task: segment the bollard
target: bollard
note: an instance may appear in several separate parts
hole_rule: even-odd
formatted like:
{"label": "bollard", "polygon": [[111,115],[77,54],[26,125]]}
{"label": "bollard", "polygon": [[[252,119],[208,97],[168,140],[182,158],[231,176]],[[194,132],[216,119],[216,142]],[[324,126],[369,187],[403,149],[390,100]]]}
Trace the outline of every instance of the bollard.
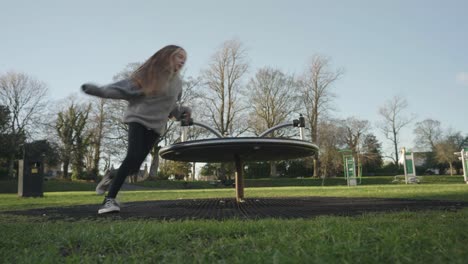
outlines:
{"label": "bollard", "polygon": [[19,160],[18,169],[18,196],[23,197],[43,197],[44,166],[44,155],[39,151],[33,148],[33,144],[25,144],[24,149],[24,156],[23,160]]}

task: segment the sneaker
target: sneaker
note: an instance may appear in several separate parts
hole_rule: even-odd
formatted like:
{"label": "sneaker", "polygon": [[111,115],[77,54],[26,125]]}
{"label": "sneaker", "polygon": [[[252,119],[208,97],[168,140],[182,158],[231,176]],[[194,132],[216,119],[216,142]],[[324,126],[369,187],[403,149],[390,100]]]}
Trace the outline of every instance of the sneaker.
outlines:
{"label": "sneaker", "polygon": [[103,178],[98,184],[95,190],[98,195],[103,195],[108,189],[114,177],[115,171],[109,170],[105,173],[105,174]]}
{"label": "sneaker", "polygon": [[98,214],[103,214],[107,213],[120,212],[120,205],[115,198],[110,198],[106,197],[104,200],[102,205],[98,211]]}

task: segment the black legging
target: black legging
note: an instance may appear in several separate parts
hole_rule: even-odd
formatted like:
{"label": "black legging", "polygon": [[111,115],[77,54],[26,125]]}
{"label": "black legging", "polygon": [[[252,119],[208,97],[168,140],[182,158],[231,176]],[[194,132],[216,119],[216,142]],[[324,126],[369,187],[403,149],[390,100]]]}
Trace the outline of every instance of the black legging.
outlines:
{"label": "black legging", "polygon": [[116,175],[111,184],[107,197],[112,198],[116,197],[126,178],[129,175],[139,172],[140,167],[143,162],[155,143],[159,136],[157,133],[152,130],[147,129],[146,127],[138,123],[132,123],[129,123],[128,140],[128,147],[127,154],[121,165],[118,170]]}

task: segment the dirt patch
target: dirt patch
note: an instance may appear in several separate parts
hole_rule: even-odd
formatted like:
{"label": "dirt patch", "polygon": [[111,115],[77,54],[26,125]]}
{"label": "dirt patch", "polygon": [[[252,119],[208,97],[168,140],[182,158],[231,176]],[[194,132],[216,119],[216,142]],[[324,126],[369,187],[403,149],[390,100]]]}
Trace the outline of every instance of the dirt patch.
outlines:
{"label": "dirt patch", "polygon": [[122,204],[120,213],[105,215],[97,215],[99,204],[64,207],[54,207],[16,211],[2,212],[6,214],[40,216],[53,220],[108,219],[146,219],[169,220],[196,219],[214,219],[219,220],[235,218],[240,219],[281,218],[287,219],[298,218],[309,218],[324,215],[352,216],[372,212],[394,212],[403,211],[436,210],[455,211],[468,206],[468,202],[428,200],[388,199],[366,198],[311,197],[302,198],[251,198],[242,203],[238,203],[233,199],[193,199],[175,200],[132,202]]}

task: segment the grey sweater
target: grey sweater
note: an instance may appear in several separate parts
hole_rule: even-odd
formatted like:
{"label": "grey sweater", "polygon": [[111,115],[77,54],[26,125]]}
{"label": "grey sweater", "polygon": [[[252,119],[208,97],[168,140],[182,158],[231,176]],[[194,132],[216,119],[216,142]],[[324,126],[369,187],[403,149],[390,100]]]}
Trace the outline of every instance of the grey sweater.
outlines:
{"label": "grey sweater", "polygon": [[103,98],[127,100],[129,102],[124,119],[125,123],[135,122],[139,123],[161,135],[165,132],[167,122],[169,118],[174,118],[180,120],[182,113],[192,111],[187,107],[181,106],[177,103],[180,99],[182,94],[182,82],[180,78],[176,77],[169,84],[167,91],[161,95],[155,96],[145,96],[141,90],[136,86],[132,80],[126,79],[107,85],[99,87],[92,84],[83,84],[82,89],[85,93]]}

